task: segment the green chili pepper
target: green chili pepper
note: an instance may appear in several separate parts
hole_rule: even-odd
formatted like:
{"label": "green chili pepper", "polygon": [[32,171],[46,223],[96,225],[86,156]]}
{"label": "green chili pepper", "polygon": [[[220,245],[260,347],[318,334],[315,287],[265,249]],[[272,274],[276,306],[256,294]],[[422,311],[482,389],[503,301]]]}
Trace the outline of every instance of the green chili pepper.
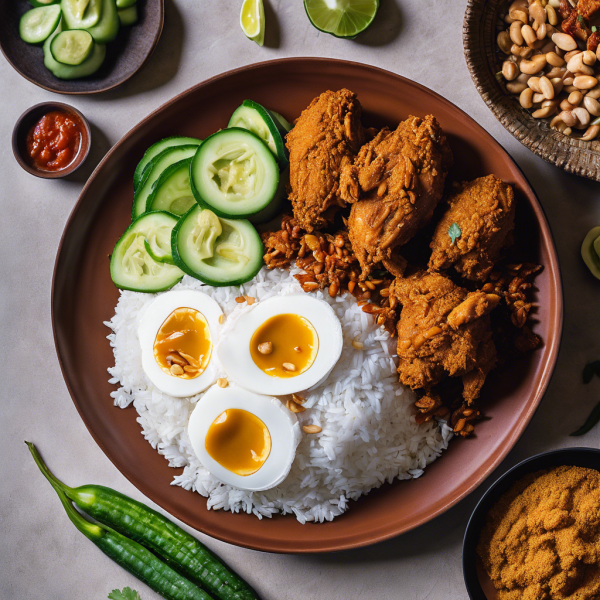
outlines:
{"label": "green chili pepper", "polygon": [[600,279],[600,227],[595,227],[585,236],[581,249],[581,254],[585,263],[591,272],[596,278]]}
{"label": "green chili pepper", "polygon": [[148,550],[139,544],[108,527],[90,522],[77,512],[61,487],[60,482],[54,478],[31,443],[27,443],[37,465],[50,482],[57,493],[69,518],[76,527],[104,553],[167,600],[212,600],[208,594],[164,563]]}
{"label": "green chili pepper", "polygon": [[591,430],[600,420],[600,402],[594,408],[585,422],[579,429],[574,432],[569,435],[571,436],[579,436],[583,435]]}
{"label": "green chili pepper", "polygon": [[[246,582],[222,563],[217,556],[192,536],[162,515],[141,503],[107,487],[95,485],[85,485],[74,489],[67,486],[58,480],[48,469],[32,444],[28,444],[36,462],[55,489],[70,499],[83,511],[96,520],[137,543],[141,544],[160,557],[171,568],[202,587],[221,600],[258,600],[258,596]],[[203,598],[211,598],[205,594]]]}

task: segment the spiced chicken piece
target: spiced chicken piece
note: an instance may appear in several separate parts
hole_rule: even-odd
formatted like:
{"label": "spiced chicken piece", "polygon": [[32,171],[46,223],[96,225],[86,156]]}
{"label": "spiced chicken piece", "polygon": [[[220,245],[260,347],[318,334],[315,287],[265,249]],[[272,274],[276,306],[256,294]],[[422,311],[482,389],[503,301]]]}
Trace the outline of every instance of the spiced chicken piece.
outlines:
{"label": "spiced chicken piece", "polygon": [[390,295],[403,305],[397,327],[398,336],[399,378],[401,383],[415,389],[423,389],[427,393],[446,377],[463,377],[463,397],[469,405],[477,398],[488,373],[495,365],[496,355],[489,314],[499,304],[500,296],[481,291],[469,292],[441,274],[420,272],[409,277],[396,279],[390,288]]}
{"label": "spiced chicken piece", "polygon": [[322,228],[330,223],[336,211],[345,204],[339,194],[339,179],[342,168],[351,163],[359,150],[366,140],[366,133],[361,123],[361,105],[354,93],[345,88],[336,92],[326,91],[312,101],[296,121],[294,128],[286,135],[286,144],[290,154],[290,198],[293,208],[294,216],[300,227],[309,233]]}
{"label": "spiced chicken piece", "polygon": [[353,204],[348,221],[349,235],[353,249],[361,265],[363,279],[368,276],[375,264],[380,263],[387,267],[399,262],[396,249],[407,242],[430,220],[434,210],[442,196],[445,178],[452,161],[452,154],[438,122],[431,114],[423,119],[412,116],[398,125],[395,132],[385,128],[378,133],[372,141],[363,146],[354,162],[344,167],[340,181],[341,199]]}
{"label": "spiced chicken piece", "polygon": [[[499,257],[501,250],[510,239],[510,235],[514,227],[515,201],[512,187],[493,175],[489,175],[458,186],[448,202],[450,206],[437,225],[431,244],[432,254],[428,265],[431,270],[440,271],[453,267],[464,278],[476,281],[485,281]],[[455,240],[450,237],[449,230],[454,224],[458,225],[461,234]]]}

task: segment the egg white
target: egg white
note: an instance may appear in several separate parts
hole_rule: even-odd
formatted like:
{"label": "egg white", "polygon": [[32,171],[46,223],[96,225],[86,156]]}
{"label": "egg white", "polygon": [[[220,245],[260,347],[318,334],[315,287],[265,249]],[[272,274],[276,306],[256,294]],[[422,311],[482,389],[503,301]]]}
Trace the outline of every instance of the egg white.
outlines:
{"label": "egg white", "polygon": [[[153,385],[163,392],[174,397],[189,397],[203,391],[214,383],[218,375],[218,367],[215,360],[219,326],[218,322],[222,311],[217,302],[207,295],[201,292],[192,290],[182,290],[164,293],[155,299],[147,308],[140,321],[138,329],[138,335],[142,352],[142,367]],[[178,308],[192,308],[203,314],[207,321],[211,337],[212,349],[210,360],[205,370],[198,377],[191,379],[183,379],[170,375],[163,371],[156,361],[153,348],[157,333],[161,326],[170,314]]]}
{"label": "egg white", "polygon": [[[188,423],[188,434],[193,450],[205,468],[222,482],[242,490],[257,491],[269,489],[278,485],[286,478],[291,468],[301,436],[300,427],[296,415],[288,410],[277,398],[256,394],[234,385],[223,388],[212,386],[197,403]],[[228,470],[212,458],[205,447],[205,439],[211,424],[227,409],[240,409],[248,411],[260,419],[268,429],[271,437],[271,450],[267,459],[259,470],[247,476],[238,475]]]}
{"label": "egg white", "polygon": [[[216,349],[219,360],[231,380],[243,387],[259,394],[267,394],[279,396],[300,392],[316,386],[327,377],[339,359],[343,346],[343,335],[340,322],[333,309],[328,303],[303,293],[272,297],[256,304],[239,316],[236,322],[227,327],[227,332],[221,338]],[[250,342],[253,335],[260,325],[270,318],[280,314],[295,314],[305,318],[311,323],[317,333],[319,346],[313,364],[304,372],[290,378],[278,378],[269,376],[256,365],[250,353]]]}

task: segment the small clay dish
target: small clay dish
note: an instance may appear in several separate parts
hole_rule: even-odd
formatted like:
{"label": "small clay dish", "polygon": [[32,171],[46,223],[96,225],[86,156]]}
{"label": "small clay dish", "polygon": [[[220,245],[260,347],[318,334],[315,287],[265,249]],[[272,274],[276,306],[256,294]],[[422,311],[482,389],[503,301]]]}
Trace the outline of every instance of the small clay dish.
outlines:
{"label": "small clay dish", "polygon": [[493,584],[485,571],[476,549],[489,511],[500,498],[506,492],[518,481],[528,474],[536,471],[547,470],[560,466],[574,466],[592,469],[600,471],[600,450],[596,449],[580,447],[581,448],[568,448],[542,453],[527,459],[518,464],[508,471],[493,484],[482,497],[472,514],[467,526],[463,543],[463,571],[466,588],[471,600],[497,600],[498,596]]}
{"label": "small clay dish", "polygon": [[[45,102],[33,106],[25,111],[18,119],[13,130],[12,139],[12,145],[14,156],[21,167],[29,173],[37,177],[48,179],[62,178],[71,174],[81,166],[88,156],[91,145],[91,130],[88,122],[81,112],[68,104],[57,102]],[[28,152],[27,145],[27,137],[32,128],[45,115],[54,111],[64,112],[72,116],[81,123],[81,141],[79,149],[73,159],[65,168],[54,171],[42,169],[35,165]]]}

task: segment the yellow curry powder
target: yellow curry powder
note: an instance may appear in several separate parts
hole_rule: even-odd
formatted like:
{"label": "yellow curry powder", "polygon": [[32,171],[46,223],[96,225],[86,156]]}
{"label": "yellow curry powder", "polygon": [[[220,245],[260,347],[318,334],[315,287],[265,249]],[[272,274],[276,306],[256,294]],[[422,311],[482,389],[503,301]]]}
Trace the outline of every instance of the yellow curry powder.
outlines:
{"label": "yellow curry powder", "polygon": [[487,572],[496,587],[499,600],[600,600],[600,472],[591,469],[564,466],[531,474],[518,482],[497,502],[488,515],[477,550]]}

